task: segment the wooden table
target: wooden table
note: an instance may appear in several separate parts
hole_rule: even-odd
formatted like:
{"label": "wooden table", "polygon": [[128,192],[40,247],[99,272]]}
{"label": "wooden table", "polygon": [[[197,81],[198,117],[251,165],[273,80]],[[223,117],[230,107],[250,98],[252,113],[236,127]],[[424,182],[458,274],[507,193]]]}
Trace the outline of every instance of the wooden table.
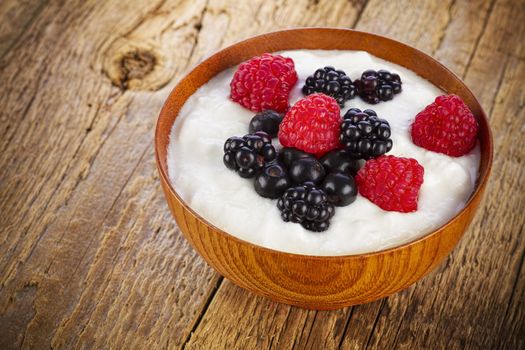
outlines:
{"label": "wooden table", "polygon": [[[390,1],[335,1],[119,0],[96,1],[10,0],[0,2],[0,348],[68,349],[72,348],[303,349],[361,348],[454,349],[525,348],[525,195],[525,1],[496,0]],[[436,271],[410,288],[374,303],[328,312],[309,311],[274,303],[246,292],[219,276],[189,247],[171,217],[162,194],[154,162],[153,131],[158,112],[172,87],[188,69],[216,50],[250,35],[294,26],[337,26],[379,33],[406,42],[432,55],[465,79],[490,116],[496,145],[493,172],[484,202],[468,232],[453,253]]]}

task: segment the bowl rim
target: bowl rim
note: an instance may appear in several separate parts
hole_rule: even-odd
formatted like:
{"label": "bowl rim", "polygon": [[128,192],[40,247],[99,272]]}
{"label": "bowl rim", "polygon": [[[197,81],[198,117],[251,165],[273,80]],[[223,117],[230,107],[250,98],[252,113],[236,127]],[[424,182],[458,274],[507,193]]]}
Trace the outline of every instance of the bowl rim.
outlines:
{"label": "bowl rim", "polygon": [[[192,66],[177,83],[172,89],[164,103],[157,119],[154,136],[155,158],[158,171],[168,190],[187,210],[199,220],[227,239],[231,239],[237,243],[246,245],[253,250],[261,250],[269,254],[286,256],[288,258],[305,258],[310,260],[331,261],[354,259],[364,259],[379,255],[392,254],[413,246],[431,238],[455,223],[458,219],[470,206],[474,199],[481,195],[490,176],[493,160],[493,136],[488,118],[481,104],[474,94],[462,79],[440,62],[424,52],[402,42],[381,35],[352,29],[332,27],[298,27],[263,33],[240,40],[210,54],[204,59]],[[482,175],[479,168],[474,191],[470,195],[463,208],[444,224],[421,236],[414,239],[395,246],[371,252],[337,255],[314,255],[288,252],[262,246],[237,237],[219,228],[200,215],[183,200],[174,188],[167,173],[167,159],[160,159],[161,137],[161,121],[168,112],[167,107],[181,85],[202,65],[208,62],[218,55],[223,55],[234,47],[243,45],[255,39],[259,40],[269,36],[278,35],[282,33],[313,31],[311,30],[332,32],[334,31],[351,32],[385,41],[389,41],[406,49],[413,50],[419,54],[425,56],[461,82],[467,92],[471,94],[475,103],[480,106],[480,117],[487,126],[487,133],[488,153],[486,170]],[[169,128],[168,139],[176,119],[175,117]],[[408,67],[399,64],[400,66],[412,70]],[[478,145],[480,143],[478,134]],[[169,139],[167,144],[169,146]]]}

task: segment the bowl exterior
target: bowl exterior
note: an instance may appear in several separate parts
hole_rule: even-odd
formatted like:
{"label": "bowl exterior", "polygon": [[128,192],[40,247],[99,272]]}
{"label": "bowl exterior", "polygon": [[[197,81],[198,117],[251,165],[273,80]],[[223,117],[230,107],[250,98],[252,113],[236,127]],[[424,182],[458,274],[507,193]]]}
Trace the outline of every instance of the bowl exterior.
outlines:
{"label": "bowl exterior", "polygon": [[[304,28],[271,33],[252,38],[229,47],[208,58],[185,77],[173,90],[162,110],[157,125],[155,141],[157,164],[163,189],[171,211],[184,235],[197,252],[218,272],[241,287],[279,302],[312,309],[334,309],[369,302],[388,295],[407,287],[420,279],[440,263],[453,249],[471,221],[482,197],[492,162],[492,138],[486,116],[471,91],[449,70],[422,52],[395,41],[372,34],[341,29],[323,28]],[[377,56],[409,68],[449,93],[455,93],[462,97],[472,110],[480,125],[481,164],[478,184],[466,207],[448,223],[437,230],[415,241],[398,247],[375,253],[334,257],[319,257],[285,253],[257,246],[232,236],[215,227],[197,214],[183,201],[168,180],[166,158],[170,131],[177,114],[187,98],[216,74],[249,58],[263,53],[288,49],[322,49],[365,50]]]}
{"label": "bowl exterior", "polygon": [[225,234],[221,231],[205,223],[202,219],[188,211],[185,204],[178,198],[170,194],[169,184],[161,177],[162,185],[170,208],[180,229],[193,247],[218,272],[238,285],[251,291],[276,301],[310,309],[335,309],[357,304],[367,303],[391,294],[409,286],[428,273],[447,256],[457,243],[473,216],[480,197],[449,225],[442,228],[427,238],[399,249],[392,249],[385,252],[341,257],[319,257],[282,253],[250,244]]}

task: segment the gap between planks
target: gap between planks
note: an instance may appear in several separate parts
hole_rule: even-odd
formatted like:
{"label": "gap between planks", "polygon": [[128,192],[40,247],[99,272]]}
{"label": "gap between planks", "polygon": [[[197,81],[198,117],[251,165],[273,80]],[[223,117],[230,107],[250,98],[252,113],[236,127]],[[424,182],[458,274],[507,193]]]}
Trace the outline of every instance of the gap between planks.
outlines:
{"label": "gap between planks", "polygon": [[205,315],[208,308],[212,302],[217,292],[221,286],[224,279],[223,275],[219,275],[216,283],[212,287],[212,289],[202,308],[200,313],[197,316],[195,323],[193,324],[184,341],[182,344],[181,349],[185,349],[189,342],[193,334],[200,324]]}

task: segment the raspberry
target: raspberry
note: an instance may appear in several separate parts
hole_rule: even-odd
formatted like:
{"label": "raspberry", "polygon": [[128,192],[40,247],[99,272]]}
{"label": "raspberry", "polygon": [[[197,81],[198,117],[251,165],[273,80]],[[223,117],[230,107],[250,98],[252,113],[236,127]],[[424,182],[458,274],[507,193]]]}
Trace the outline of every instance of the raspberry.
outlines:
{"label": "raspberry", "polygon": [[461,98],[455,95],[443,95],[436,98],[434,102],[429,105],[422,111],[417,114],[411,128],[412,139],[415,144],[428,150],[444,154],[455,157],[461,156],[469,152],[476,144],[478,129],[478,123],[467,105],[463,102]]}
{"label": "raspberry", "polygon": [[332,150],[340,147],[339,139],[340,127],[342,120],[339,106],[335,99],[329,96],[322,94],[312,94],[300,100],[288,111],[280,125],[278,135],[280,143],[285,147],[294,147],[301,150],[319,157]]}
{"label": "raspberry", "polygon": [[255,112],[260,112],[264,110],[273,110],[282,113],[286,112],[289,107],[288,98],[291,90],[298,79],[293,60],[282,56],[266,53],[261,56],[253,58],[241,64],[235,73],[230,85],[231,91],[230,99]]}
{"label": "raspberry", "polygon": [[378,158],[367,161],[364,167],[359,170],[355,179],[358,186],[359,193],[383,209],[388,211],[409,212],[417,211],[417,203],[419,190],[423,182],[424,169],[415,159],[409,158],[400,158],[389,155],[385,155]]}

